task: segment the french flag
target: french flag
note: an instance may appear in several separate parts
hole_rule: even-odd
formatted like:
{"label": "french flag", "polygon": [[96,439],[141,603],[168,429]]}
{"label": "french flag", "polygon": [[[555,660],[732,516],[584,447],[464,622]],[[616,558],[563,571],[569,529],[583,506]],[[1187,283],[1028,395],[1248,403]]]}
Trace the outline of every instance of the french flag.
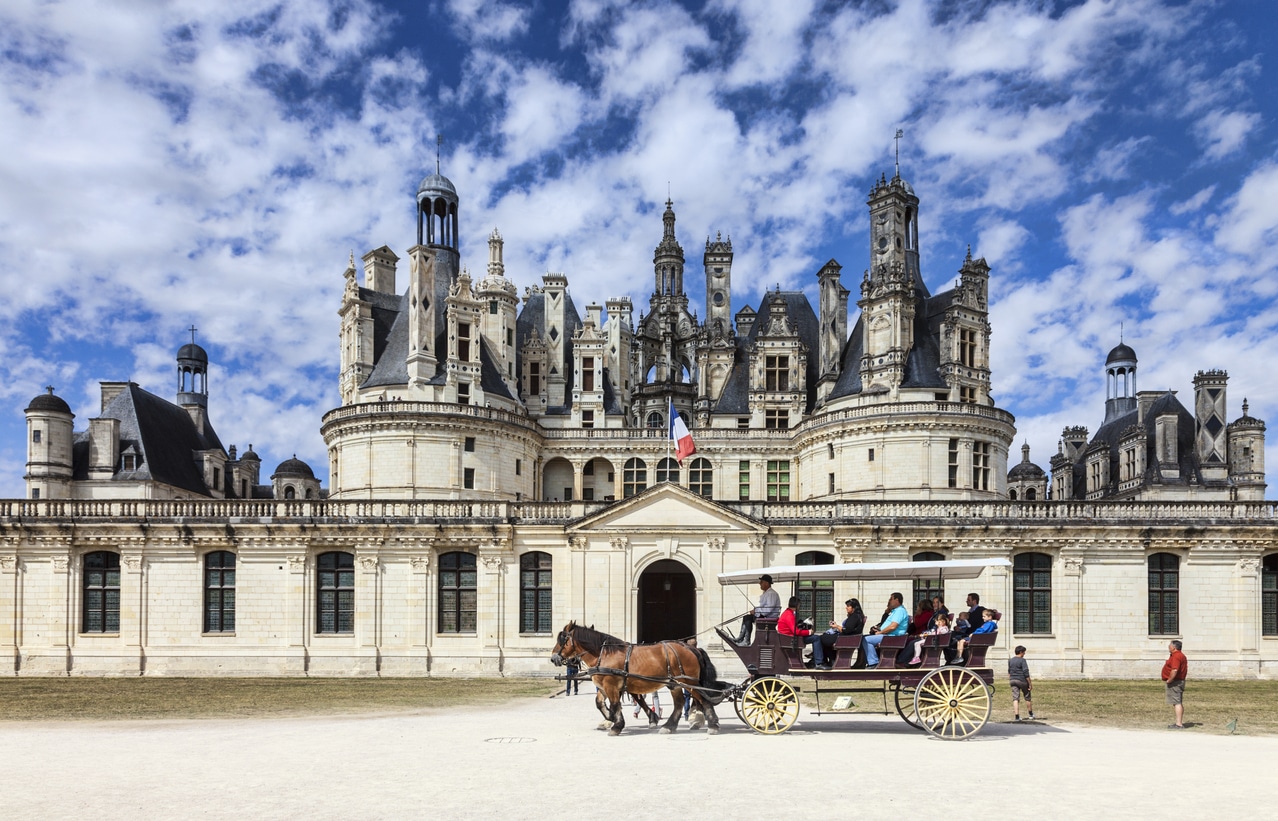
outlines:
{"label": "french flag", "polygon": [[670,438],[675,444],[675,454],[679,463],[695,452],[695,445],[691,435],[685,423],[675,410],[671,401],[669,406],[670,428]]}

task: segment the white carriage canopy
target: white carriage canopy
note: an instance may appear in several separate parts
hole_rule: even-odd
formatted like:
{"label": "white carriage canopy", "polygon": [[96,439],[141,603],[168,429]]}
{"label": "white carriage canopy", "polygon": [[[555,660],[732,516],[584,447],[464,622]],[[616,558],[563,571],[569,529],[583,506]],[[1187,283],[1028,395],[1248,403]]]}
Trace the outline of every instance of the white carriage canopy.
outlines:
{"label": "white carriage canopy", "polygon": [[799,565],[767,567],[717,574],[720,585],[745,585],[756,584],[763,573],[770,575],[774,584],[799,581],[844,580],[872,581],[877,580],[961,580],[978,578],[985,569],[993,567],[1012,567],[1012,562],[1005,558],[990,558],[935,561],[858,563],[815,565]]}

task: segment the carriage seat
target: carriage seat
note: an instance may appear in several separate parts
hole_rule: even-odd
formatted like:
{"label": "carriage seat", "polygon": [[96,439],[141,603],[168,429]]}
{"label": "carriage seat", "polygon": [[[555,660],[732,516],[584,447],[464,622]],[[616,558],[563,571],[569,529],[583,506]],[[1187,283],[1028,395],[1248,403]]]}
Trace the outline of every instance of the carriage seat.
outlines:
{"label": "carriage seat", "polygon": [[860,647],[863,639],[863,635],[840,635],[835,639],[834,648],[835,655],[832,669],[851,669]]}
{"label": "carriage seat", "polygon": [[997,639],[998,633],[994,632],[974,635],[969,637],[967,667],[987,667],[985,659],[989,648],[994,645]]}
{"label": "carriage seat", "polygon": [[914,641],[917,637],[906,635],[886,636],[879,646],[879,670],[898,668],[896,660],[899,653],[908,643]]}

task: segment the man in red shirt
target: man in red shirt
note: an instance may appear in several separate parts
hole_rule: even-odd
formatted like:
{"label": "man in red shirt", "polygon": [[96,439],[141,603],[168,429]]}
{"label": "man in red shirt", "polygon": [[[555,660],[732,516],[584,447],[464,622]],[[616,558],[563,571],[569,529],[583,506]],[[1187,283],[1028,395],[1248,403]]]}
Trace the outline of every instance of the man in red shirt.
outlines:
{"label": "man in red shirt", "polygon": [[813,645],[813,663],[817,666],[824,666],[824,651],[818,636],[814,635],[811,630],[796,625],[797,608],[800,603],[798,597],[791,597],[788,602],[787,607],[781,614],[776,625],[777,633],[783,636],[794,636],[803,637],[804,643]]}
{"label": "man in red shirt", "polygon": [[1170,655],[1162,670],[1161,677],[1166,685],[1166,700],[1168,704],[1173,705],[1176,723],[1168,726],[1172,729],[1184,729],[1183,718],[1183,695],[1187,670],[1187,660],[1182,651],[1182,642],[1178,640],[1172,640],[1168,647]]}

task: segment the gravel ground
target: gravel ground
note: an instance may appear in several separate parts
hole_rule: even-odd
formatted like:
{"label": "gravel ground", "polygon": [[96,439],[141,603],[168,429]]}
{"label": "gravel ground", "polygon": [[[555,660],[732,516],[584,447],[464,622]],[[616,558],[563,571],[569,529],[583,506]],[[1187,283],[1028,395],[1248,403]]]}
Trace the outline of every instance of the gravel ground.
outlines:
{"label": "gravel ground", "polygon": [[939,741],[913,730],[894,716],[814,716],[805,712],[790,732],[772,737],[755,734],[736,719],[730,704],[721,705],[722,733],[714,737],[684,728],[670,737],[632,724],[616,739],[596,729],[599,717],[584,689],[581,695],[412,714],[287,719],[21,723],[0,723],[0,819],[94,818],[325,819],[422,817],[559,819],[576,815],[644,818],[898,818],[920,814],[999,816],[1012,813],[1043,818],[1190,818],[1249,817],[1278,800],[1278,739],[1155,729],[1140,731],[1053,726],[1050,722],[988,725],[979,736],[964,742]]}

